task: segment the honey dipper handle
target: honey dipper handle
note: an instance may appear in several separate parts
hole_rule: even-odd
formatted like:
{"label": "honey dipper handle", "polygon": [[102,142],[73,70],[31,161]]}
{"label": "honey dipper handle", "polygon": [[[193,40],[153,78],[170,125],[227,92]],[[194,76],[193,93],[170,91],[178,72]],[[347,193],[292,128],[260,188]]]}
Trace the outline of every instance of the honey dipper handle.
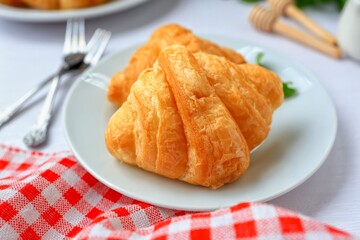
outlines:
{"label": "honey dipper handle", "polygon": [[322,41],[308,34],[298,30],[288,25],[282,23],[278,21],[276,21],[273,26],[273,31],[281,34],[313,48],[319,51],[331,56],[335,58],[340,58],[341,54],[341,52],[339,48]]}
{"label": "honey dipper handle", "polygon": [[329,33],[308,17],[300,10],[294,5],[288,5],[285,10],[285,14],[303,25],[312,32],[319,37],[325,41],[335,46],[337,41],[336,38]]}

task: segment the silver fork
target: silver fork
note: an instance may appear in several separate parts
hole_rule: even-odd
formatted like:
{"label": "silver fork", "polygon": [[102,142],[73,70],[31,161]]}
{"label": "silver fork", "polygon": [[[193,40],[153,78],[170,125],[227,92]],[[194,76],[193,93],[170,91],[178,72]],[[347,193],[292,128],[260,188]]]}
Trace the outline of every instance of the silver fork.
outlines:
{"label": "silver fork", "polygon": [[63,54],[63,63],[59,71],[49,77],[27,92],[21,97],[12,104],[3,110],[0,114],[0,127],[5,123],[11,119],[22,107],[27,101],[46,85],[54,79],[58,78],[74,69],[75,68],[80,66],[84,59],[85,53],[86,42],[85,41],[85,24],[83,19],[69,19],[67,23],[65,40]]}
{"label": "silver fork", "polygon": [[[54,104],[54,100],[58,87],[60,80],[61,75],[57,75],[52,81],[51,85],[50,90],[47,96],[43,107],[39,115],[36,123],[31,129],[25,136],[23,140],[25,144],[31,147],[36,147],[40,145],[46,141],[48,133],[49,124],[51,120],[53,109]],[[94,34],[86,48],[83,63],[82,69],[86,68],[97,63],[101,57],[110,39],[111,33],[104,30],[98,29]],[[79,44],[76,44],[76,40],[71,40],[73,45],[69,45],[73,52]],[[65,43],[64,52],[68,51],[67,46]],[[68,40],[64,41],[67,42]],[[74,37],[71,38],[74,39]]]}

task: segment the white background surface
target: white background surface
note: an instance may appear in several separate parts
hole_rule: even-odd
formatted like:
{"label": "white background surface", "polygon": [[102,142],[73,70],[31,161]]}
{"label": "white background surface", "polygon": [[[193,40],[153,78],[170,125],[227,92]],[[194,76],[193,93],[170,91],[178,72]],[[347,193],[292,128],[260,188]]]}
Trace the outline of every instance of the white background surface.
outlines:
{"label": "white background surface", "polygon": [[[190,28],[198,34],[218,34],[238,38],[271,48],[301,63],[316,75],[325,87],[332,98],[338,112],[338,134],[333,148],[325,164],[305,183],[283,196],[269,202],[302,213],[338,227],[360,236],[360,109],[357,105],[360,99],[360,65],[348,59],[335,60],[281,37],[256,31],[252,28],[247,19],[251,5],[243,4],[237,1],[211,0],[189,1],[151,0],[151,1],[132,9],[105,17],[86,21],[89,36],[97,26],[113,31],[113,36],[107,52],[112,52],[131,45],[136,42],[144,41],[155,28],[163,24],[175,22]],[[13,22],[0,19],[0,108],[1,110],[58,67],[60,60],[65,27],[65,23],[42,24]],[[34,122],[41,106],[41,96],[32,102],[28,108],[0,130],[0,144],[11,145],[22,148],[26,148],[22,143],[22,138]],[[72,80],[64,82],[57,100],[56,118],[52,125],[48,144],[38,150],[47,152],[69,150],[63,133],[61,105]],[[333,8],[311,9],[306,12],[323,26],[335,34],[339,15]]]}

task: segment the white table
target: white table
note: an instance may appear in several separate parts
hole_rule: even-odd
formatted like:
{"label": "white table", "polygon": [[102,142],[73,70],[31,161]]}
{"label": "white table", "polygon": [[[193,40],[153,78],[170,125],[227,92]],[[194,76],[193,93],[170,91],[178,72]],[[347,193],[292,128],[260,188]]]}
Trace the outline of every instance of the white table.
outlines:
{"label": "white table", "polygon": [[[269,202],[271,203],[297,211],[338,227],[360,236],[360,147],[360,109],[356,104],[360,99],[360,64],[347,60],[337,61],[286,39],[273,35],[261,33],[253,29],[247,19],[251,5],[243,4],[238,1],[223,1],[219,0],[195,1],[185,0],[179,1],[153,0],[135,8],[109,16],[86,21],[89,36],[96,27],[101,27],[112,31],[113,36],[107,52],[112,52],[131,45],[135,42],[144,41],[155,28],[163,24],[175,22],[188,27],[198,34],[220,34],[253,42],[278,51],[301,63],[310,70],[320,79],[332,98],[338,112],[338,132],[334,146],[326,162],[309,180],[290,192]],[[63,43],[64,23],[23,23],[0,20],[0,110],[8,105],[58,67]],[[40,99],[33,100],[33,105],[0,130],[0,144],[12,145],[22,148],[26,148],[22,142],[23,135],[34,122],[42,104]],[[57,100],[56,117],[51,127],[49,143],[39,150],[49,152],[69,149],[65,139],[61,119],[62,119],[61,104],[72,81],[65,81]],[[328,8],[324,11],[308,10],[308,14],[326,28],[335,33],[339,14],[335,9]]]}

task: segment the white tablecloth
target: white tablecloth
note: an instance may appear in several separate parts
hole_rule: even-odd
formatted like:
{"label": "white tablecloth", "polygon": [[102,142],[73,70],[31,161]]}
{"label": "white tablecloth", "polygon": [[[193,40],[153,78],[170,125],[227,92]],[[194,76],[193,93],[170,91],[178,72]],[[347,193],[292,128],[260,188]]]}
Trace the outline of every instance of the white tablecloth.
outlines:
{"label": "white tablecloth", "polygon": [[[223,1],[219,0],[195,1],[185,0],[179,1],[153,0],[137,7],[108,16],[87,21],[87,32],[89,36],[95,28],[101,27],[112,31],[113,36],[107,52],[112,52],[145,40],[154,29],[163,24],[170,23],[179,23],[199,34],[218,34],[246,40],[275,50],[301,63],[311,71],[320,79],[332,98],[338,114],[338,130],[336,140],[332,150],[324,165],[307,181],[292,191],[269,202],[271,203],[297,211],[338,227],[360,236],[360,116],[360,109],[356,104],[360,99],[360,65],[348,59],[335,60],[279,36],[259,32],[253,29],[247,19],[252,5],[244,4],[239,1]],[[25,23],[8,21],[0,19],[0,110],[8,105],[59,66],[65,27],[65,23]],[[0,129],[0,143],[25,148],[22,138],[34,122],[42,104],[40,96],[33,100],[31,105],[11,122]],[[65,140],[62,122],[61,104],[71,83],[67,81],[63,85],[57,99],[56,117],[52,124],[48,144],[39,150],[49,152],[70,149]],[[311,9],[306,12],[328,30],[335,34],[339,13],[332,7],[324,9]]]}

